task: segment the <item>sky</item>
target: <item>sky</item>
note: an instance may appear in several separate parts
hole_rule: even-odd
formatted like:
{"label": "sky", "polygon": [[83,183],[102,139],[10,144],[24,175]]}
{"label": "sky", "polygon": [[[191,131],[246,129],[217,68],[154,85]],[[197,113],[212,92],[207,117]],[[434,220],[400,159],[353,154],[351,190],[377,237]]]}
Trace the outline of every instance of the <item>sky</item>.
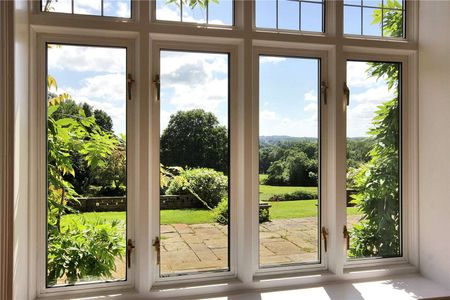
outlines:
{"label": "sky", "polygon": [[[314,59],[260,56],[260,135],[285,135],[301,137],[317,137],[318,127],[318,75],[319,61]],[[126,49],[77,46],[59,46],[48,49],[48,73],[56,78],[58,85],[58,92],[68,92],[79,103],[85,102],[108,113],[113,118],[113,130],[117,133],[125,133],[126,79]],[[177,111],[198,108],[214,113],[222,125],[228,126],[228,54],[162,51],[160,55],[161,59],[161,131],[166,127],[170,116]],[[351,91],[351,100],[348,109],[348,122],[347,133],[349,137],[365,137],[377,106],[393,96],[388,90],[384,80],[376,80],[366,76],[367,63],[362,62],[347,62],[347,81]],[[220,1],[220,9],[209,9],[209,21],[218,24],[232,24],[231,1]],[[259,15],[263,16],[265,26],[269,26],[274,11],[270,7],[274,1],[264,0],[257,3],[257,25]],[[170,6],[164,5],[164,0],[158,0],[159,18],[173,19],[180,18],[179,7],[175,5]],[[205,22],[205,11],[198,10],[189,12],[185,7],[183,20]],[[289,17],[278,24],[287,27],[298,26],[298,10],[284,10]],[[321,25],[311,18],[302,18],[302,28],[321,30]],[[106,1],[108,9],[114,6],[117,12],[126,5],[126,0]],[[95,1],[77,1],[77,7],[84,7],[85,12],[92,12]],[[284,0],[279,0],[281,5],[292,5],[292,1],[283,4]],[[57,5],[63,5],[64,1],[60,0]],[[313,3],[314,8],[322,5]]]}

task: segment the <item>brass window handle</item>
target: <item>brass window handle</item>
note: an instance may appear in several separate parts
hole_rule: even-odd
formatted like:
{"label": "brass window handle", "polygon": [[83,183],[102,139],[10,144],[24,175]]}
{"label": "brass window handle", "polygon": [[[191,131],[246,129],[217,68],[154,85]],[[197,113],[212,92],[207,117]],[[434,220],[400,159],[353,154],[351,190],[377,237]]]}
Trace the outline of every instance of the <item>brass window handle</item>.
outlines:
{"label": "brass window handle", "polygon": [[327,102],[327,92],[328,86],[326,81],[321,81],[321,85],[320,85],[322,96],[323,94],[323,102],[326,106]]}
{"label": "brass window handle", "polygon": [[157,256],[157,265],[160,265],[160,241],[159,237],[156,237],[153,243],[153,245],[155,248]]}
{"label": "brass window handle", "polygon": [[349,86],[348,88],[346,81],[344,84],[344,95],[346,96],[346,100],[347,101],[346,103],[348,107],[350,103],[350,91]]}
{"label": "brass window handle", "polygon": [[128,239],[127,244],[127,262],[128,268],[131,268],[131,256],[132,252],[135,247],[135,246],[132,240],[130,239]]}
{"label": "brass window handle", "polygon": [[130,75],[129,73],[127,76],[127,92],[128,100],[131,100],[132,96],[132,95],[131,88],[132,90],[132,85],[135,81],[132,77],[131,73]]}
{"label": "brass window handle", "polygon": [[155,75],[155,80],[154,78],[153,82],[155,85],[157,90],[156,91],[157,94],[156,101],[160,101],[160,92],[161,86],[160,77],[159,75]]}
{"label": "brass window handle", "polygon": [[328,233],[327,229],[323,226],[321,230],[323,241],[324,239],[324,249],[326,253],[327,251],[327,243]]}
{"label": "brass window handle", "polygon": [[346,250],[349,250],[350,246],[350,238],[349,233],[347,229],[347,226],[344,225],[343,232],[343,236],[346,240]]}

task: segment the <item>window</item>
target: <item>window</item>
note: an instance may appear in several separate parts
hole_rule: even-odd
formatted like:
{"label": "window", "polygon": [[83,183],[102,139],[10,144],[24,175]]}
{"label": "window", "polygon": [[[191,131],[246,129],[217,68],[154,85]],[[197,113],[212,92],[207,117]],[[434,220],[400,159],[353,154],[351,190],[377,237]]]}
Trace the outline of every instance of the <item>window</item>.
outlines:
{"label": "window", "polygon": [[319,127],[319,105],[320,59],[310,58],[275,56],[259,55],[259,175],[260,179],[259,192],[260,207],[259,212],[259,264],[261,268],[274,267],[287,265],[320,263],[320,206],[319,189],[320,175],[319,156],[320,150]]}
{"label": "window", "polygon": [[352,259],[371,257],[396,257],[401,255],[402,248],[401,239],[401,157],[400,153],[401,141],[401,114],[400,83],[401,64],[397,63],[381,62],[347,61],[347,79],[350,95],[347,116],[347,207],[347,228],[349,232],[348,243],[348,257]]}
{"label": "window", "polygon": [[171,21],[191,23],[214,25],[224,25],[231,26],[234,22],[234,5],[233,0],[213,1],[197,1],[195,6],[189,5],[189,1],[179,0],[172,1],[160,0],[156,0],[156,19],[163,21]]}
{"label": "window", "polygon": [[370,36],[401,38],[405,36],[405,5],[404,1],[386,0],[344,0],[344,33],[346,34]]}
{"label": "window", "polygon": [[256,16],[255,21],[256,27],[261,28],[285,30],[320,32],[324,32],[324,1],[320,0],[304,1],[306,0],[256,0],[255,3],[256,10],[255,15]]}
{"label": "window", "polygon": [[58,0],[41,0],[41,10],[44,12],[67,13],[74,14],[100,16],[110,17],[131,18],[131,0]]}
{"label": "window", "polygon": [[[225,0],[211,1],[105,1],[60,1],[35,4],[31,20],[32,31],[30,122],[29,173],[31,209],[30,245],[38,250],[30,253],[30,273],[36,276],[36,294],[42,297],[130,288],[143,295],[163,297],[200,296],[219,286],[225,291],[252,287],[261,288],[359,277],[353,270],[364,266],[377,274],[379,267],[389,273],[395,263],[412,270],[417,246],[414,236],[416,204],[412,188],[418,175],[409,167],[417,146],[412,135],[416,120],[410,115],[415,104],[413,87],[415,42],[405,34],[406,15],[410,26],[414,21],[409,12],[417,5],[395,1],[332,2],[316,0],[238,1]],[[97,16],[121,17],[121,7],[128,11],[126,18],[131,18],[131,8],[140,14],[130,20]],[[377,36],[373,39],[354,38],[350,35]],[[344,27],[344,33],[332,27],[339,22]],[[403,38],[401,43],[391,37]]]}

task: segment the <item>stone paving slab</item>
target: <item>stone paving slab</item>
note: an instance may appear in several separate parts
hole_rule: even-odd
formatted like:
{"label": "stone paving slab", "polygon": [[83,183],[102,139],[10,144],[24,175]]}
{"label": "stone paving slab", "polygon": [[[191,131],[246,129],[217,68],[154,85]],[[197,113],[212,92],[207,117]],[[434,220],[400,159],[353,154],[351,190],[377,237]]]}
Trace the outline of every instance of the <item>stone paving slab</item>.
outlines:
{"label": "stone paving slab", "polygon": [[[212,223],[207,224],[177,224],[161,225],[161,274],[182,273],[223,269],[228,269],[228,226]],[[280,265],[317,262],[318,258],[317,251],[319,242],[317,218],[313,217],[308,218],[280,219],[260,224],[260,263],[262,267]],[[348,225],[350,226],[358,221],[358,216],[349,216]]]}

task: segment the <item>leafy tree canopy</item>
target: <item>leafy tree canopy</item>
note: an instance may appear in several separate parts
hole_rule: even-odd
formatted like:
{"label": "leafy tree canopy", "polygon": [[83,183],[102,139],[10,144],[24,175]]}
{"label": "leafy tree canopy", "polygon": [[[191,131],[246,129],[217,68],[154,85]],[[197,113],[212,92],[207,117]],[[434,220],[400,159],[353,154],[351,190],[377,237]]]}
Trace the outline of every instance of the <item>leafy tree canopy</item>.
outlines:
{"label": "leafy tree canopy", "polygon": [[183,167],[196,168],[200,167],[209,168],[228,173],[228,132],[225,126],[220,125],[215,115],[200,109],[195,109],[188,111],[179,111],[170,117],[168,126],[163,132],[161,136],[161,164],[168,166],[179,166]]}

